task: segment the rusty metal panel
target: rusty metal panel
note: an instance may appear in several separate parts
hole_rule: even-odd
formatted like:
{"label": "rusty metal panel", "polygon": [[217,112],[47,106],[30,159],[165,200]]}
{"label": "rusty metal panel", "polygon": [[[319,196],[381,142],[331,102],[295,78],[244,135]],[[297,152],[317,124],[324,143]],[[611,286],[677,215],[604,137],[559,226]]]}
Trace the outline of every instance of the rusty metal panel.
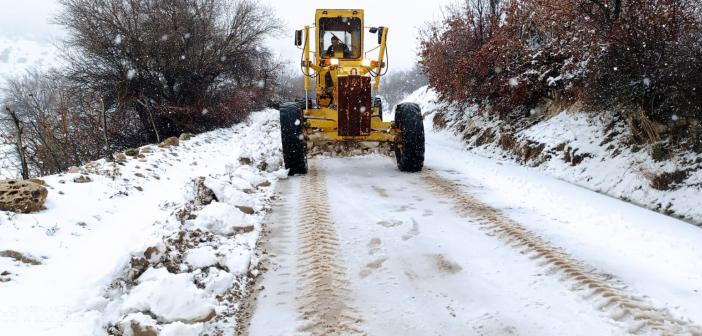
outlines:
{"label": "rusty metal panel", "polygon": [[342,76],[338,77],[338,115],[339,119],[338,126],[338,134],[341,136],[364,136],[370,134],[371,116],[372,112],[371,97],[371,88],[370,77],[358,76],[353,75],[351,76]]}

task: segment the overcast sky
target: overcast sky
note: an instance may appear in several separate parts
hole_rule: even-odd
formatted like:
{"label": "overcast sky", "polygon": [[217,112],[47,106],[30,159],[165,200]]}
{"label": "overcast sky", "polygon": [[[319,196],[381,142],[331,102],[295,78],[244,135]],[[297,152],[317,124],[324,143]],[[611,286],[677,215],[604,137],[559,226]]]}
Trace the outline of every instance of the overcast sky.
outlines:
{"label": "overcast sky", "polygon": [[[315,8],[356,8],[365,9],[366,17],[366,26],[386,26],[390,28],[388,44],[391,58],[391,67],[395,69],[409,69],[416,63],[417,30],[424,22],[440,17],[442,7],[454,0],[420,1],[404,1],[362,0],[351,1],[335,0],[292,1],[280,0],[259,0],[273,7],[286,26],[284,34],[270,41],[270,46],[282,60],[297,64],[300,56],[299,50],[293,46],[293,31],[313,22]],[[47,43],[61,37],[60,28],[49,23],[59,8],[56,0],[0,0],[0,36],[29,38]]]}
{"label": "overcast sky", "polygon": [[358,0],[354,1],[334,0],[293,1],[275,0],[262,1],[269,4],[275,8],[286,25],[286,30],[284,36],[272,42],[272,47],[280,52],[281,58],[297,64],[300,58],[300,52],[293,44],[293,31],[314,23],[314,14],[316,8],[356,8],[365,10],[365,26],[385,26],[389,27],[388,43],[390,55],[391,67],[395,69],[405,69],[410,68],[416,63],[417,31],[426,21],[440,18],[442,8],[453,0],[418,1]]}

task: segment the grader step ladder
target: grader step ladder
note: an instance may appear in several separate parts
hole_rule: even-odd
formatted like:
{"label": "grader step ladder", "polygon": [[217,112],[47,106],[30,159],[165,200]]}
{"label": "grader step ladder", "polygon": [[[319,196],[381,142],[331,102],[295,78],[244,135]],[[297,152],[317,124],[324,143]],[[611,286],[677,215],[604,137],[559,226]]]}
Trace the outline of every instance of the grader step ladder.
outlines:
{"label": "grader step ladder", "polygon": [[[403,103],[396,107],[394,121],[384,121],[379,93],[381,77],[387,72],[386,52],[388,27],[364,27],[364,11],[360,9],[318,9],[315,16],[314,35],[310,36],[311,26],[295,31],[295,45],[302,48],[301,66],[304,76],[305,98],[299,101],[282,104],[280,108],[281,135],[285,166],[291,175],[307,173],[306,140],[312,138],[324,141],[354,141],[391,143],[394,149],[398,167],[401,171],[412,172],[422,171],[424,157],[424,132],[421,112],[419,106],[413,103]],[[377,34],[378,46],[370,51],[378,50],[377,60],[368,59],[363,45],[367,28],[369,34]],[[310,96],[311,80],[315,82],[314,98]],[[314,51],[310,47],[314,40]]]}

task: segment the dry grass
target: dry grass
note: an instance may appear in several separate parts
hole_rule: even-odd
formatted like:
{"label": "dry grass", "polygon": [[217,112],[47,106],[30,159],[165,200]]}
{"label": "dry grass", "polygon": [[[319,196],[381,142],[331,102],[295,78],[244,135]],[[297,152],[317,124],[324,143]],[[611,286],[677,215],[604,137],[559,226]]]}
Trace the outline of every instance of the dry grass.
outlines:
{"label": "dry grass", "polygon": [[27,256],[19,252],[12,250],[3,250],[5,251],[0,251],[0,257],[5,257],[13,259],[16,261],[26,264],[31,265],[41,265],[41,262],[33,258]]}
{"label": "dry grass", "polygon": [[663,191],[668,191],[676,189],[688,176],[689,172],[685,170],[679,170],[672,172],[666,172],[659,174],[650,173],[650,172],[643,174],[649,181],[652,188]]}

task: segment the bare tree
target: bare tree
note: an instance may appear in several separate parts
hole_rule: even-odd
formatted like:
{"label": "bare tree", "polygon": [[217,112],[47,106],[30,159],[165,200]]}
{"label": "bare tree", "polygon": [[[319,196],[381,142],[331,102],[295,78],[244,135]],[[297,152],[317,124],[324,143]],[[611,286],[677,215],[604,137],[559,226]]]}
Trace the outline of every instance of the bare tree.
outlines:
{"label": "bare tree", "polygon": [[264,91],[271,58],[264,45],[264,39],[279,32],[281,25],[270,8],[248,0],[60,0],[64,10],[56,21],[67,29],[70,36],[66,44],[65,56],[71,65],[67,77],[81,85],[106,94],[105,102],[109,107],[132,109],[138,116],[144,130],[151,130],[149,140],[172,135],[179,132],[184,122],[176,112],[202,105],[216,105],[215,100],[223,96],[223,90],[252,90],[264,83]]}
{"label": "bare tree", "polygon": [[427,84],[427,80],[425,76],[422,72],[418,65],[409,70],[404,70],[392,72],[386,77],[381,94],[385,99],[390,107],[392,107],[398,103],[409,94]]}
{"label": "bare tree", "polygon": [[20,122],[18,117],[16,113],[8,107],[6,105],[5,110],[9,119],[14,127],[15,132],[15,149],[18,155],[20,163],[20,168],[21,176],[24,180],[29,178],[29,172],[23,141],[24,126]]}

